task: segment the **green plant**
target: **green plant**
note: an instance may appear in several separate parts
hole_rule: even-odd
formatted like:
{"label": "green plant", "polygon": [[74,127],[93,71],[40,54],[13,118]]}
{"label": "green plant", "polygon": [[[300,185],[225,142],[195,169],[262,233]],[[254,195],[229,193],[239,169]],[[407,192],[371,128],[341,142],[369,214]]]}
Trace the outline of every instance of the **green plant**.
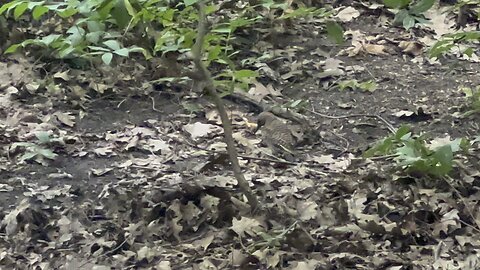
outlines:
{"label": "green plant", "polygon": [[299,112],[300,112],[306,109],[309,104],[309,101],[305,99],[292,99],[284,104],[283,107],[285,107],[285,108]]}
{"label": "green plant", "polygon": [[72,1],[58,2],[48,1],[34,2],[22,0],[14,0],[0,7],[0,14],[12,15],[16,21],[29,10],[33,20],[41,20],[48,12],[56,17],[55,22],[61,25],[62,19],[66,26],[70,24],[67,20],[74,21],[72,26],[60,33],[51,33],[24,41],[18,44],[14,44],[7,49],[4,53],[9,53],[14,52],[18,49],[30,46],[35,46],[48,49],[52,52],[54,57],[62,58],[77,57],[86,57],[93,61],[98,55],[105,64],[110,64],[114,55],[128,57],[131,52],[139,52],[144,53],[148,58],[148,52],[137,46],[122,47],[122,40],[123,37],[118,27],[114,30],[113,25],[121,25],[120,20],[129,14],[121,14],[117,11],[121,8],[113,4],[117,1],[108,0],[98,1]]}
{"label": "green plant", "polygon": [[393,155],[397,165],[397,167],[409,173],[419,173],[434,176],[444,176],[449,174],[453,168],[454,154],[461,150],[466,150],[470,144],[466,139],[457,139],[447,142],[440,140],[434,140],[428,143],[426,135],[414,136],[406,126],[401,126],[396,133],[382,140],[364,153],[364,157],[372,157],[376,155]]}
{"label": "green plant", "polygon": [[258,250],[262,250],[267,248],[274,249],[278,248],[286,241],[287,235],[293,231],[297,226],[298,222],[295,222],[287,228],[279,229],[273,229],[267,232],[259,232],[258,235],[262,238],[250,245],[249,248],[252,253]]}
{"label": "green plant", "polygon": [[453,8],[457,15],[456,23],[458,28],[460,28],[466,26],[469,21],[470,20],[477,21],[480,17],[480,1],[478,0],[458,0],[454,6]]}
{"label": "green plant", "polygon": [[353,90],[360,89],[364,91],[373,92],[377,89],[378,85],[373,81],[372,80],[366,81],[361,83],[354,79],[352,80],[345,80],[338,83],[338,88],[342,91],[349,88]]}
{"label": "green plant", "polygon": [[[48,49],[58,58],[86,58],[95,63],[100,61],[108,65],[117,57],[130,57],[130,53],[141,53],[147,58],[172,52],[181,55],[188,53],[193,45],[195,36],[195,26],[198,19],[197,11],[193,6],[199,0],[189,0],[179,1],[174,4],[168,0],[111,0],[54,2],[50,0],[38,2],[31,2],[24,0],[14,0],[0,7],[0,14],[10,15],[17,20],[29,11],[35,21],[49,13],[56,17],[58,21],[68,26],[73,19],[73,25],[61,33],[52,33],[23,41],[8,48],[5,53],[11,53],[22,47],[37,46]],[[206,8],[207,15],[214,15],[217,19],[211,26],[209,33],[205,38],[205,52],[207,66],[215,65],[214,83],[223,92],[230,92],[235,88],[248,89],[248,85],[258,74],[248,68],[238,68],[234,61],[239,53],[234,46],[238,29],[249,30],[266,20],[283,21],[305,16],[316,16],[327,17],[332,14],[323,8],[319,9],[301,7],[293,10],[287,3],[277,4],[271,0],[262,0],[256,5],[248,5],[240,9],[231,6],[231,11],[222,9],[211,1]],[[278,14],[272,18],[261,15],[265,11],[269,14]],[[334,32],[339,40],[338,28]]]}
{"label": "green plant", "polygon": [[9,152],[16,153],[23,150],[25,152],[20,156],[19,161],[22,162],[32,160],[44,165],[46,165],[46,159],[54,160],[58,156],[49,147],[51,147],[58,144],[63,145],[63,140],[58,138],[52,138],[48,132],[37,132],[35,134],[37,141],[35,142],[17,142],[12,144],[9,149]]}
{"label": "green plant", "polygon": [[393,23],[395,25],[401,25],[407,30],[415,26],[416,23],[424,24],[429,22],[426,20],[422,14],[431,8],[434,4],[436,0],[421,0],[417,1],[409,0],[383,0],[384,5],[394,11],[395,17]]}
{"label": "green plant", "polygon": [[435,43],[429,51],[430,57],[437,57],[441,55],[451,51],[456,46],[461,52],[461,53],[470,57],[475,53],[476,49],[475,47],[465,46],[464,44],[472,42],[478,42],[480,39],[480,31],[470,31],[466,32],[462,32],[444,35],[439,41]]}
{"label": "green plant", "polygon": [[480,86],[478,86],[473,89],[468,87],[463,87],[459,89],[465,94],[465,95],[466,100],[469,110],[465,112],[462,116],[462,117],[466,117],[476,113],[480,113]]}
{"label": "green plant", "polygon": [[[476,51],[476,44],[480,39],[480,31],[460,31],[458,32],[444,35],[430,48],[429,53],[430,57],[436,57],[450,52],[456,48],[456,51],[470,58]],[[469,17],[478,20],[480,17],[480,0],[459,0],[452,8],[457,14],[457,27],[462,27],[466,25]]]}

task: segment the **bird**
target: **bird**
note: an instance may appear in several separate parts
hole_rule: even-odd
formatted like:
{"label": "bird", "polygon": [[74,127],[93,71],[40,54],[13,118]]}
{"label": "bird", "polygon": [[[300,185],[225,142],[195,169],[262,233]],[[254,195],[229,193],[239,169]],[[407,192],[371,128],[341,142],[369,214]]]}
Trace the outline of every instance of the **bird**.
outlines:
{"label": "bird", "polygon": [[293,149],[298,141],[298,134],[295,134],[294,126],[290,126],[288,125],[270,112],[266,111],[259,114],[257,120],[257,126],[256,133],[260,128],[262,137],[262,141],[266,146],[272,150],[272,154],[276,156],[282,157],[288,161],[295,161],[295,153]]}

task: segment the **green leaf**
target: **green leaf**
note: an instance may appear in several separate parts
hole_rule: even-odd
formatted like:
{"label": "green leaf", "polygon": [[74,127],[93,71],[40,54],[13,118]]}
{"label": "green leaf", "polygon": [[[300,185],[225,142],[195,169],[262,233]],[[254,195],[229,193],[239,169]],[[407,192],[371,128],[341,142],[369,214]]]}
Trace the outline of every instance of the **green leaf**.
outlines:
{"label": "green leaf", "polygon": [[43,144],[43,143],[47,143],[51,141],[50,134],[48,132],[42,131],[44,132],[36,132],[35,135],[39,142]]}
{"label": "green leaf", "polygon": [[100,40],[101,36],[105,33],[102,31],[98,31],[96,32],[90,32],[85,35],[86,40],[91,43],[93,44],[97,44]]}
{"label": "green leaf", "polygon": [[232,32],[232,28],[229,26],[224,26],[226,27],[222,27],[216,28],[211,30],[211,32],[216,33],[225,33],[227,34]]}
{"label": "green leaf", "polygon": [[354,79],[352,80],[348,80],[342,81],[338,83],[339,89],[342,91],[349,88],[353,90],[357,88],[358,86],[358,81]]}
{"label": "green leaf", "polygon": [[437,149],[433,155],[432,158],[434,158],[434,169],[431,171],[435,174],[440,175],[445,175],[449,173],[453,166],[453,154],[452,149],[450,145],[446,145]]}
{"label": "green leaf", "polygon": [[143,48],[136,46],[132,46],[129,48],[129,52],[132,53],[138,52],[143,54],[146,59],[148,60],[152,58],[152,56],[148,50],[146,50]]}
{"label": "green leaf", "polygon": [[467,98],[469,98],[473,97],[473,92],[472,88],[468,87],[460,87],[460,89],[459,90],[464,93]]}
{"label": "green leaf", "polygon": [[233,30],[234,32],[235,30],[235,29],[246,26],[251,25],[254,23],[255,23],[255,19],[249,19],[241,18],[241,17],[230,21],[230,25],[232,26]]}
{"label": "green leaf", "polygon": [[134,16],[135,16],[137,12],[136,11],[131,4],[129,0],[125,0],[123,1],[124,5],[124,6],[128,12],[129,15],[133,17]]}
{"label": "green leaf", "polygon": [[106,27],[104,23],[101,23],[97,21],[87,21],[86,24],[87,24],[87,28],[89,32],[104,32]]}
{"label": "green leaf", "polygon": [[394,136],[397,141],[404,140],[408,140],[411,136],[410,128],[408,126],[404,125],[402,125],[397,131]]}
{"label": "green leaf", "polygon": [[206,14],[208,15],[219,10],[219,5],[208,5],[210,6],[206,6],[205,11]]}
{"label": "green leaf", "polygon": [[57,13],[66,10],[62,8],[64,6],[61,4],[51,4],[49,5],[45,5],[49,10],[57,12]]}
{"label": "green leaf", "polygon": [[61,35],[57,34],[52,34],[47,36],[46,36],[41,39],[40,42],[46,46],[50,46],[51,44],[59,39],[60,39]]}
{"label": "green leaf", "polygon": [[409,16],[409,14],[407,10],[403,9],[399,11],[395,14],[395,17],[392,23],[393,25],[398,26],[402,25],[405,18],[405,17]]}
{"label": "green leaf", "polygon": [[122,49],[121,48],[121,47],[120,43],[116,40],[107,40],[102,43],[111,49],[115,51],[116,50]]}
{"label": "green leaf", "polygon": [[75,48],[71,46],[68,46],[58,51],[59,56],[60,58],[64,58],[68,56],[75,51]]}
{"label": "green leaf", "polygon": [[413,16],[413,17],[417,23],[422,24],[431,24],[432,22],[430,20],[426,19],[424,17],[420,17],[424,15],[416,15],[418,16]]}
{"label": "green leaf", "polygon": [[28,2],[24,2],[16,6],[14,10],[14,18],[17,19],[24,14],[24,13],[28,7]]}
{"label": "green leaf", "polygon": [[51,150],[49,149],[41,148],[37,150],[37,154],[49,159],[54,160],[58,155]]}
{"label": "green leaf", "polygon": [[32,14],[34,19],[37,20],[41,17],[50,10],[47,7],[43,6],[36,6],[33,10]]}
{"label": "green leaf", "polygon": [[401,9],[406,7],[410,4],[411,0],[383,0],[384,5],[388,7],[388,8],[397,9]]}
{"label": "green leaf", "polygon": [[102,58],[102,60],[106,65],[110,65],[111,61],[112,61],[113,55],[112,53],[104,53],[101,58]]}
{"label": "green leaf", "polygon": [[121,49],[113,51],[113,53],[114,53],[121,56],[126,57],[130,56],[129,55],[129,49],[125,48],[121,48]]}
{"label": "green leaf", "polygon": [[244,69],[243,70],[239,70],[234,72],[233,76],[237,79],[252,78],[258,76],[258,73],[255,71]]}
{"label": "green leaf", "polygon": [[371,81],[363,82],[359,84],[358,85],[359,88],[365,91],[372,92],[373,92],[377,89],[377,85],[374,81],[370,80]]}
{"label": "green leaf", "polygon": [[216,45],[218,46],[211,47],[209,51],[208,50],[207,61],[209,61],[209,62],[219,58],[219,56],[222,51],[222,47],[220,45]]}
{"label": "green leaf", "polygon": [[16,149],[19,147],[23,147],[26,148],[35,146],[35,144],[28,142],[16,142],[11,145],[11,149],[15,150]]}
{"label": "green leaf", "polygon": [[469,58],[472,57],[472,56],[476,51],[477,50],[471,47],[468,48],[463,51],[463,54],[469,57]]}
{"label": "green leaf", "polygon": [[94,51],[106,52],[110,52],[112,51],[108,49],[103,47],[95,46],[88,46],[86,47]]}
{"label": "green leaf", "polygon": [[[125,28],[127,26],[134,15],[131,15],[136,13],[133,9],[133,8],[128,1],[129,0],[118,0],[113,8],[110,13],[111,17],[115,20],[116,24],[121,28]],[[129,6],[130,4],[131,11],[127,10],[130,8],[126,6],[127,2]]]}
{"label": "green leaf", "polygon": [[67,38],[67,39],[70,43],[72,46],[76,46],[80,44],[84,41],[85,31],[83,28],[76,26],[72,26],[71,28],[67,30],[67,33],[70,34]]}
{"label": "green leaf", "polygon": [[310,8],[302,7],[296,9],[292,12],[287,13],[279,17],[279,19],[285,19],[303,17],[315,14],[316,9],[314,8]]}
{"label": "green leaf", "polygon": [[412,6],[411,6],[410,10],[413,14],[417,14],[417,15],[425,12],[431,8],[434,5],[435,1],[436,0],[421,0],[417,2]]}
{"label": "green leaf", "polygon": [[14,53],[16,52],[18,48],[22,46],[22,44],[14,44],[10,46],[5,50],[5,52],[3,53],[7,54]]}
{"label": "green leaf", "polygon": [[129,52],[137,52],[144,53],[145,51],[145,49],[137,46],[132,46],[129,48]]}
{"label": "green leaf", "polygon": [[372,157],[378,154],[383,155],[390,154],[392,149],[394,145],[392,139],[390,138],[386,138],[381,141],[377,143],[372,147],[363,153],[363,156],[366,158]]}
{"label": "green leaf", "polygon": [[183,1],[185,5],[186,7],[187,5],[187,7],[192,5],[200,1],[201,0],[185,0]]}
{"label": "green leaf", "polygon": [[67,9],[66,9],[62,11],[56,13],[59,15],[59,16],[65,19],[66,18],[72,17],[74,15],[78,13],[77,9],[71,8]]}
{"label": "green leaf", "polygon": [[403,27],[407,30],[408,30],[414,26],[415,24],[415,20],[412,16],[409,15],[405,16],[405,17],[403,21]]}
{"label": "green leaf", "polygon": [[328,36],[332,39],[338,44],[340,44],[344,42],[343,31],[342,27],[336,22],[332,21],[328,21],[326,24],[326,28]]}
{"label": "green leaf", "polygon": [[7,10],[11,10],[9,9],[13,8],[23,2],[19,1],[11,1],[11,2],[4,4],[0,7],[0,15],[4,13]]}
{"label": "green leaf", "polygon": [[22,162],[28,160],[30,160],[37,156],[37,153],[33,152],[29,152],[25,153],[25,154],[21,156],[19,160]]}
{"label": "green leaf", "polygon": [[456,139],[450,143],[450,146],[453,153],[454,153],[460,150],[465,143],[465,140],[460,138],[458,138]]}
{"label": "green leaf", "polygon": [[414,148],[408,145],[405,145],[396,149],[396,153],[400,155],[399,156],[398,158],[405,160],[409,160],[409,162],[413,160],[415,161],[419,158],[417,156]]}
{"label": "green leaf", "polygon": [[201,104],[194,102],[189,102],[183,101],[181,104],[184,109],[190,113],[194,113],[202,111],[203,107]]}
{"label": "green leaf", "polygon": [[44,4],[46,3],[43,1],[28,1],[28,9],[32,10],[33,9],[38,6],[45,6]]}
{"label": "green leaf", "polygon": [[435,43],[431,49],[429,51],[429,56],[432,57],[437,57],[442,54],[448,52],[452,47],[453,49],[454,45],[453,41],[448,39],[443,39],[445,40],[441,40]]}

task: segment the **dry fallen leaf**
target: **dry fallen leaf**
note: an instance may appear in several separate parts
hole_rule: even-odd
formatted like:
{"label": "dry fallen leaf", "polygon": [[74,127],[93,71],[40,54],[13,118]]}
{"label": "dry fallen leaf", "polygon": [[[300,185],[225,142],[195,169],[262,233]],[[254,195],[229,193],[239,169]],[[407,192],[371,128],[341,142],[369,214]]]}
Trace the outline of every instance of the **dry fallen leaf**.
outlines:
{"label": "dry fallen leaf", "polygon": [[354,8],[352,7],[347,7],[339,11],[335,17],[339,19],[340,21],[344,22],[348,22],[360,16],[360,12]]}
{"label": "dry fallen leaf", "polygon": [[435,35],[437,39],[442,36],[449,33],[453,33],[456,31],[454,27],[455,27],[455,21],[453,17],[449,15],[448,9],[451,7],[445,7],[441,8],[437,7],[435,8],[431,8],[424,13],[425,17],[430,20],[431,23],[425,25],[426,28],[430,28],[434,31],[436,35]]}
{"label": "dry fallen leaf", "polygon": [[387,47],[383,45],[373,44],[363,44],[362,47],[364,51],[370,54],[375,55],[388,55],[387,51]]}
{"label": "dry fallen leaf", "polygon": [[318,205],[315,202],[311,201],[299,201],[297,204],[297,211],[299,215],[299,219],[303,221],[307,221],[315,218],[317,214],[317,209]]}
{"label": "dry fallen leaf", "polygon": [[422,54],[423,50],[423,46],[421,43],[412,41],[402,41],[399,43],[399,47],[406,53],[415,56]]}
{"label": "dry fallen leaf", "polygon": [[274,96],[281,96],[280,92],[275,90],[271,83],[266,86],[261,83],[257,81],[254,82],[254,87],[251,88],[248,92],[248,93],[255,101],[259,102],[265,97],[269,95]]}
{"label": "dry fallen leaf", "polygon": [[169,143],[168,145],[164,140],[158,139],[148,139],[146,143],[148,149],[155,153],[159,151],[161,151],[162,154],[170,153],[171,151]]}
{"label": "dry fallen leaf", "polygon": [[56,78],[61,79],[66,82],[68,82],[70,80],[70,76],[68,74],[69,70],[67,70],[63,72],[58,72],[53,75],[53,78]]}
{"label": "dry fallen leaf", "polygon": [[258,232],[264,231],[264,229],[261,224],[260,222],[255,219],[250,218],[246,217],[242,217],[239,219],[234,218],[232,221],[232,226],[230,227],[238,236],[242,237],[242,238],[247,236],[247,235],[251,236],[255,236]]}
{"label": "dry fallen leaf", "polygon": [[394,113],[393,115],[397,117],[408,117],[413,115],[414,113],[413,111],[401,110],[399,111]]}
{"label": "dry fallen leaf", "polygon": [[200,247],[202,251],[206,251],[212,242],[213,242],[214,238],[214,234],[211,233],[206,236],[193,242],[194,246],[196,246]]}
{"label": "dry fallen leaf", "polygon": [[184,126],[184,130],[190,134],[192,139],[195,140],[199,138],[205,137],[213,133],[217,133],[224,130],[220,127],[215,125],[210,124],[206,124],[199,122],[197,122],[193,124],[188,124]]}
{"label": "dry fallen leaf", "polygon": [[75,124],[75,116],[71,115],[71,113],[55,112],[54,115],[61,123],[70,127],[73,127]]}

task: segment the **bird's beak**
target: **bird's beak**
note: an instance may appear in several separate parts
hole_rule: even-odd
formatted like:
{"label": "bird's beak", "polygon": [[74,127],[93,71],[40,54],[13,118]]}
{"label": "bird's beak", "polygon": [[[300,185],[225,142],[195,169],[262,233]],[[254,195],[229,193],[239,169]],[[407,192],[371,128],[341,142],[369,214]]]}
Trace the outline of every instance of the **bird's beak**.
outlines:
{"label": "bird's beak", "polygon": [[253,132],[253,134],[255,134],[259,131],[262,126],[261,124],[257,123],[256,122],[256,126]]}

